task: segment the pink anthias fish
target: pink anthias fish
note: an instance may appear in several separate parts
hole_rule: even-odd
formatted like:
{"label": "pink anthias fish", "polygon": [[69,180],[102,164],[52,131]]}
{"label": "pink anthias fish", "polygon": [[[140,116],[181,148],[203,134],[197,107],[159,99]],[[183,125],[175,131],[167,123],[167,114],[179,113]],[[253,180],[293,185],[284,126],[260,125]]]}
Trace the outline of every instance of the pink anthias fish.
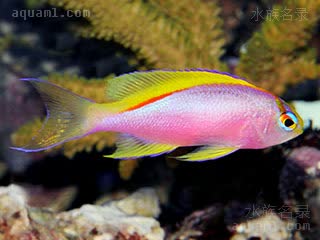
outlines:
{"label": "pink anthias fish", "polygon": [[303,132],[303,121],[296,111],[281,99],[273,94],[255,86],[237,76],[212,70],[197,70],[173,71],[162,70],[125,74],[107,81],[107,96],[112,102],[99,104],[70,92],[54,84],[39,79],[22,79],[31,83],[40,93],[47,108],[47,117],[43,127],[27,146],[15,149],[27,152],[44,150],[74,139],[80,138],[89,134],[102,131],[119,132],[116,144],[117,148],[114,153],[105,157],[124,159],[158,155],[171,151],[181,146],[202,146],[193,152],[177,157],[180,160],[199,161],[219,158],[240,149],[255,149],[264,148],[284,142],[296,137]]}

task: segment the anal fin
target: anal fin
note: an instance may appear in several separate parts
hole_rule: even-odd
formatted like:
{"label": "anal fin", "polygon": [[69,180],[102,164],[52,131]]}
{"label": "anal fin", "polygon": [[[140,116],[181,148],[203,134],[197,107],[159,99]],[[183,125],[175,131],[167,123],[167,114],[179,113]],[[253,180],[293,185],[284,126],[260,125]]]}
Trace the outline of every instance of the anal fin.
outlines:
{"label": "anal fin", "polygon": [[131,135],[125,134],[120,134],[117,141],[116,140],[116,145],[117,149],[116,150],[113,154],[109,155],[104,155],[104,157],[120,159],[135,158],[137,158],[145,156],[153,156],[160,155],[160,154],[172,151],[178,147],[178,146],[166,144],[150,142],[145,141]]}
{"label": "anal fin", "polygon": [[235,147],[215,146],[203,146],[190,153],[180,156],[176,157],[176,159],[184,161],[198,161],[213,160],[222,157],[238,150],[240,148]]}

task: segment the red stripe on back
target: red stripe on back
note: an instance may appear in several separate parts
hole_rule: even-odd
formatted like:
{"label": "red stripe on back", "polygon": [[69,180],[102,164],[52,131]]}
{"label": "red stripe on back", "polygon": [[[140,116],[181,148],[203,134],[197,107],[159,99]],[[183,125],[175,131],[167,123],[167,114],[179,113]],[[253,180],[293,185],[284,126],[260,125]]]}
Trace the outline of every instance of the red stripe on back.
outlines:
{"label": "red stripe on back", "polygon": [[[168,93],[167,93],[157,96],[145,101],[133,106],[129,108],[124,110],[123,112],[128,111],[135,110],[139,108],[149,104],[157,101],[158,100],[162,99],[175,93],[186,90],[187,89],[183,89],[175,91]],[[278,99],[277,96],[274,95],[266,90],[260,88],[253,85],[254,86],[249,86],[238,84],[231,84],[229,85],[233,85],[238,86],[236,85],[242,86],[249,87],[260,91],[268,94],[272,96],[277,100]],[[280,100],[277,101],[277,102],[280,109],[283,109],[284,108]],[[216,85],[214,84],[203,84],[206,85]],[[200,84],[199,86],[201,86]],[[282,105],[282,108],[281,107]]]}
{"label": "red stripe on back", "polygon": [[125,111],[129,111],[137,109],[146,105],[152,103],[156,101],[164,98],[177,92],[181,91],[183,90],[180,90],[176,91],[160,95],[143,102],[140,103],[125,110]]}

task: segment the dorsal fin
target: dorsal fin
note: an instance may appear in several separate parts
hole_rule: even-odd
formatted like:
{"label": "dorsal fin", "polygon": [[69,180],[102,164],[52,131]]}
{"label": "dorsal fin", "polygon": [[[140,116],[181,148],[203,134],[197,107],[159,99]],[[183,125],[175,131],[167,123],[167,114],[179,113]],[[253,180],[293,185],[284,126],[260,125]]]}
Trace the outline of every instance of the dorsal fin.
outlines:
{"label": "dorsal fin", "polygon": [[192,87],[209,84],[234,84],[255,87],[255,86],[240,78],[227,73],[222,72],[198,69],[198,70],[173,71],[165,70],[161,70],[141,72],[136,72],[122,75],[118,77],[108,80],[107,85],[107,98],[112,101],[123,101],[123,105],[128,108],[157,97],[166,95]]}

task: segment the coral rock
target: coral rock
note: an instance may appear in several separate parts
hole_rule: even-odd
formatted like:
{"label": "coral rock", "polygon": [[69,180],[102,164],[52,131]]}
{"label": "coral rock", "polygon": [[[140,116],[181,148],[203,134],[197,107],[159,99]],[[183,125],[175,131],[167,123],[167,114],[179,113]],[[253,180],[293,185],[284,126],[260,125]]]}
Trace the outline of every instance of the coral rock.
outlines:
{"label": "coral rock", "polygon": [[154,189],[150,188],[143,188],[128,196],[128,197],[117,202],[115,204],[117,207],[128,214],[134,214],[149,217],[156,217],[160,214],[159,201],[158,197]]}
{"label": "coral rock", "polygon": [[212,206],[205,209],[196,211],[191,214],[185,218],[181,224],[179,224],[179,227],[176,232],[168,235],[167,240],[194,239],[220,239],[219,236],[226,230],[219,223],[222,219],[224,209],[222,205],[218,204],[213,206]]}
{"label": "coral rock", "polygon": [[285,222],[280,219],[275,213],[268,213],[258,218],[250,220],[246,222],[241,223],[234,226],[236,233],[231,239],[232,240],[260,239],[263,240],[285,240],[290,239],[291,235],[291,231],[290,230],[293,223],[289,222]]}
{"label": "coral rock", "polygon": [[287,163],[284,167],[280,176],[280,190],[282,198],[288,203],[290,202],[292,203],[296,202],[303,201],[307,198],[309,194],[318,188],[320,189],[319,181],[320,173],[320,152],[317,148],[304,146],[302,147],[293,149],[289,154]]}
{"label": "coral rock", "polygon": [[14,185],[0,188],[0,239],[8,239],[12,240],[25,239],[61,240],[66,239],[93,239],[97,240],[101,239],[132,239],[159,240],[164,238],[164,232],[157,221],[152,218],[134,215],[129,215],[125,212],[120,210],[115,204],[109,204],[105,206],[85,205],[80,208],[69,211],[56,214],[47,210],[38,208],[32,208],[28,206],[27,201],[29,197],[27,193],[21,187]]}
{"label": "coral rock", "polygon": [[306,147],[297,148],[292,151],[289,156],[290,160],[295,162],[300,168],[304,169],[306,174],[313,176],[320,175],[320,150],[317,149],[312,147],[308,147],[304,146]]}
{"label": "coral rock", "polygon": [[130,239],[130,237],[135,236],[139,239],[163,239],[163,231],[160,227],[159,223],[153,219],[140,216],[131,215],[131,216],[112,206],[105,206],[84,205],[80,209],[76,209],[69,212],[65,212],[57,215],[56,219],[63,231],[65,233],[70,236],[78,237],[82,236],[89,237],[93,235],[98,235],[101,239],[103,235],[115,238],[117,236],[122,236],[126,239]]}
{"label": "coral rock", "polygon": [[288,155],[288,160],[282,171],[280,178],[280,187],[279,185],[281,196],[286,204],[292,208],[296,215],[301,216],[297,219],[299,224],[311,227],[308,232],[303,233],[306,238],[311,239],[318,239],[312,235],[319,236],[320,232],[320,227],[319,223],[320,215],[320,161],[320,150],[314,147],[303,146],[292,150]]}

